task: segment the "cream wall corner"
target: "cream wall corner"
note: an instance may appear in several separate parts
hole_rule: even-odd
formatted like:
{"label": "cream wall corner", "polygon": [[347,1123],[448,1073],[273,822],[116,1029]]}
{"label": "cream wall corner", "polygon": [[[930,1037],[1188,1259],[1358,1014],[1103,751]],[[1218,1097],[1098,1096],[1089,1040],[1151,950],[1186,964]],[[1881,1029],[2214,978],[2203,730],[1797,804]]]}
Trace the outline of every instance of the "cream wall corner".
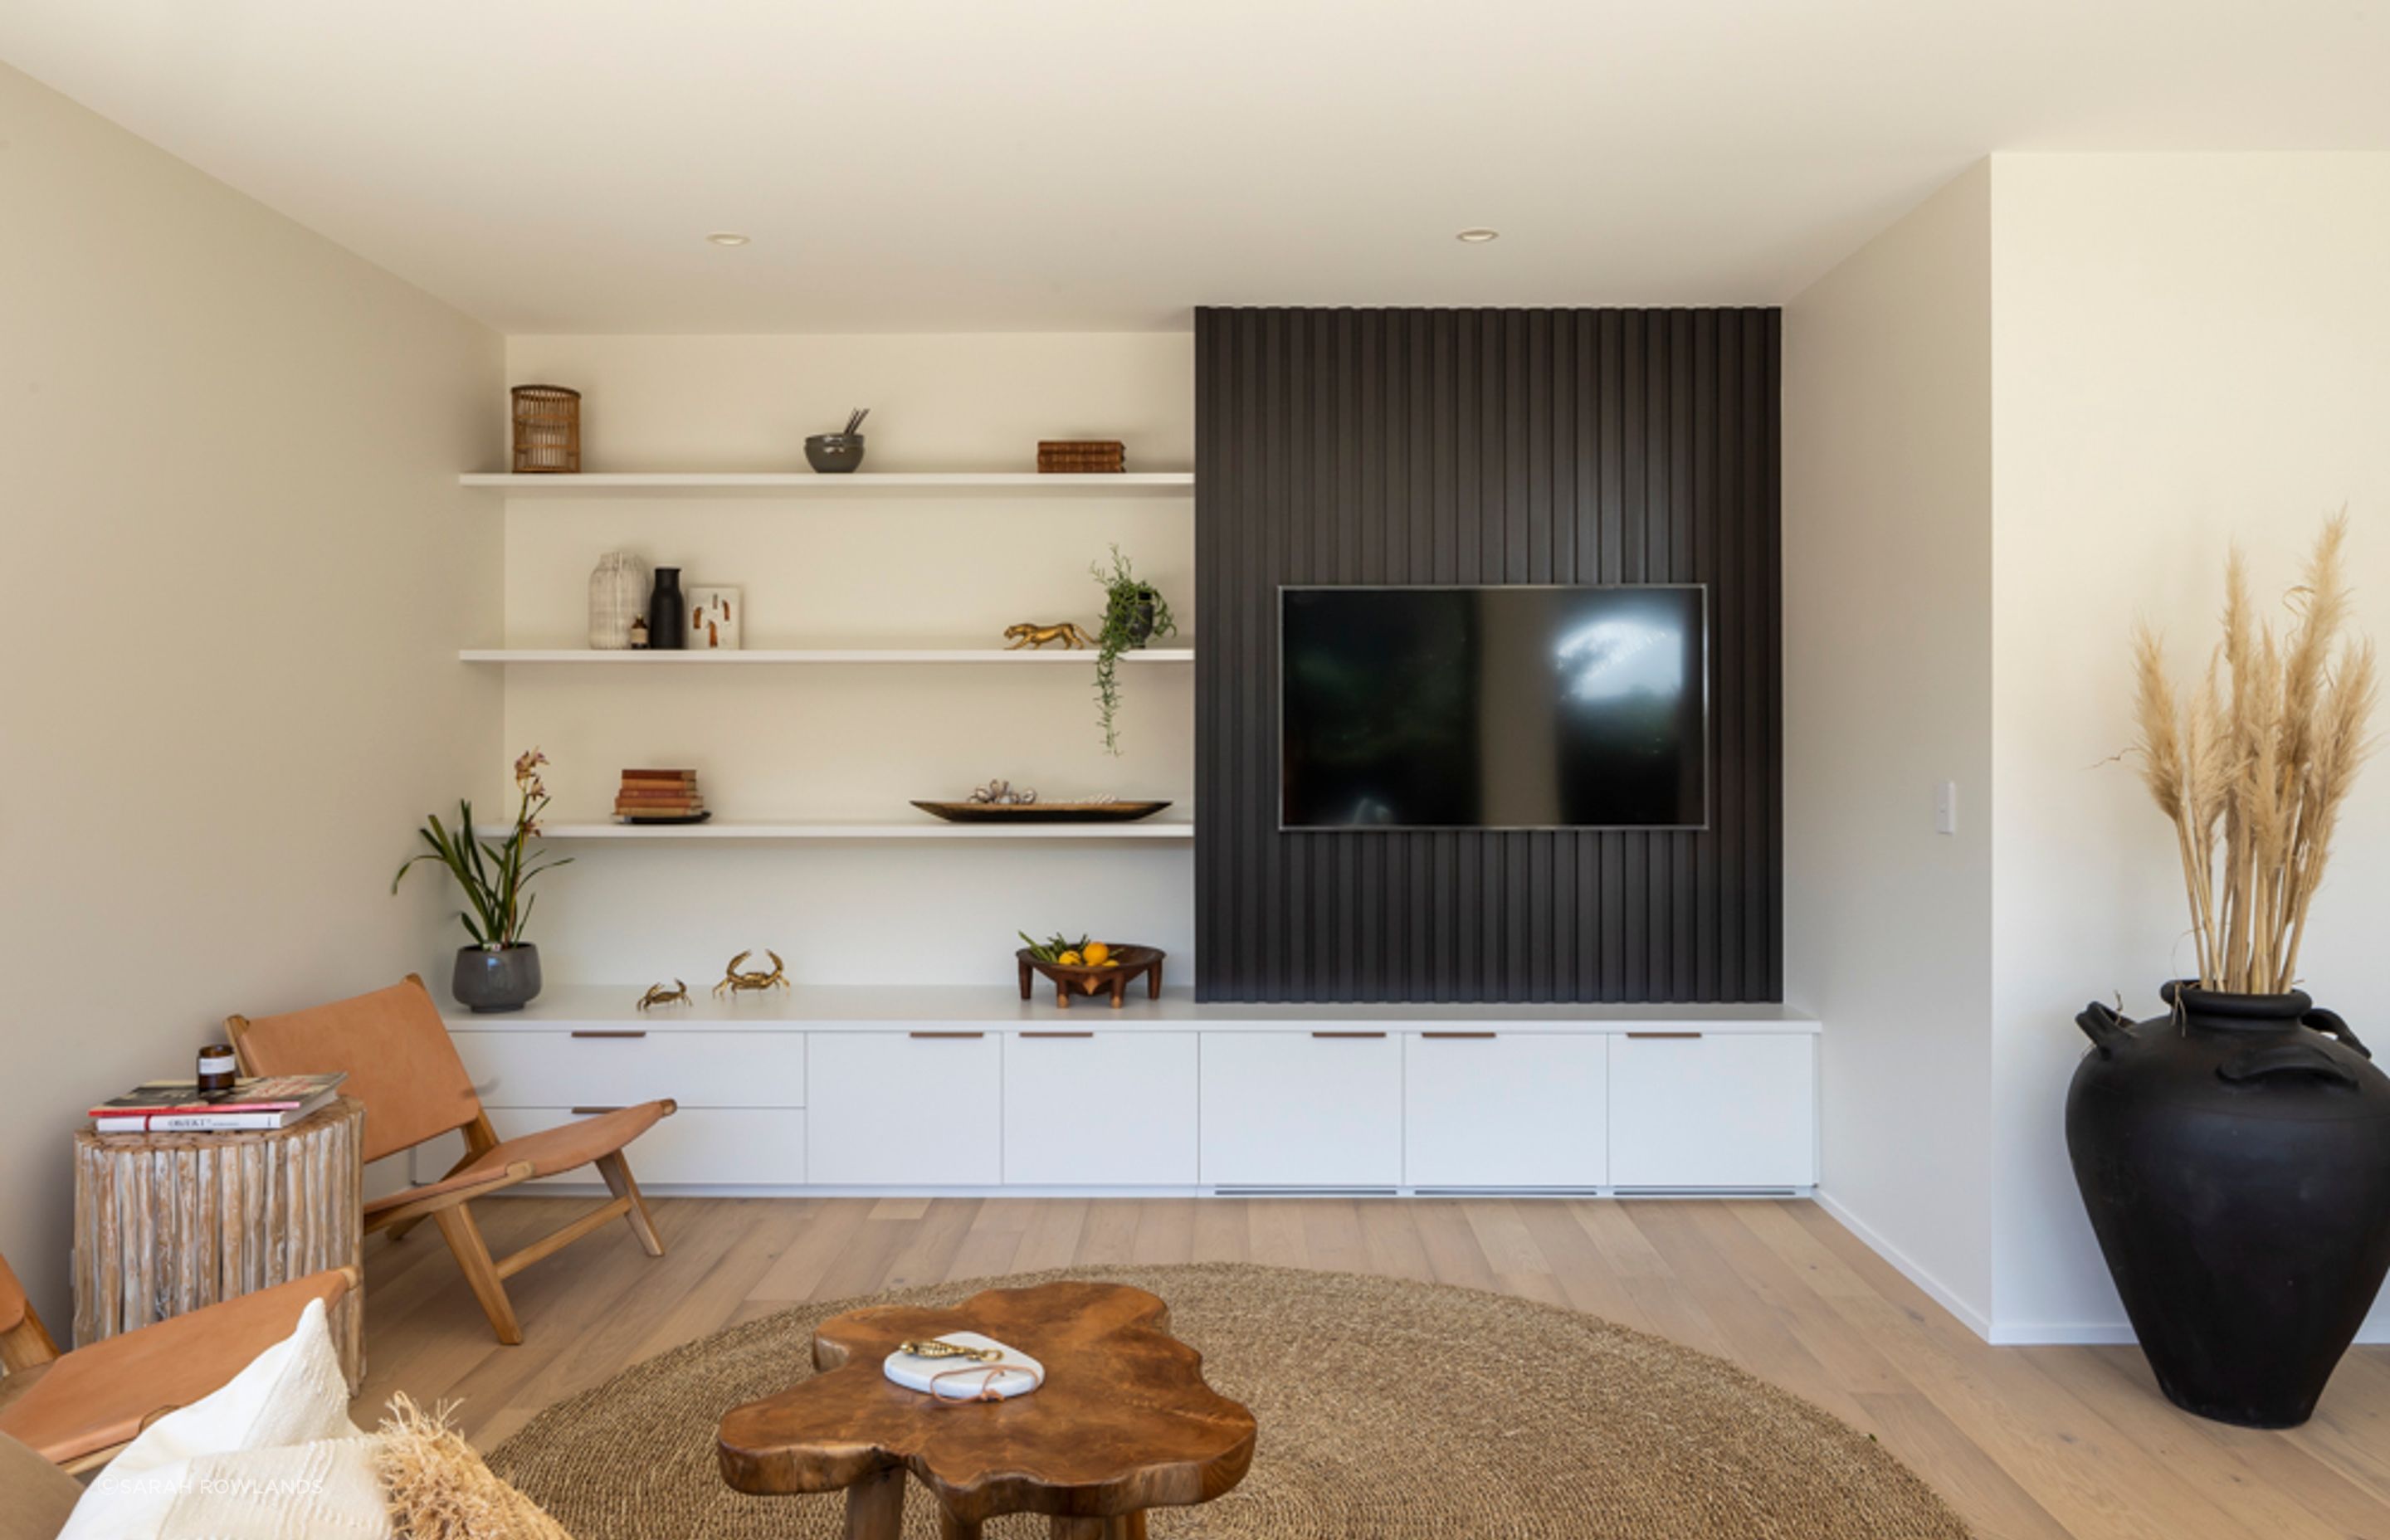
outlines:
{"label": "cream wall corner", "polygon": [[[2105,762],[2131,740],[2128,626],[2138,613],[2164,629],[2178,669],[2196,670],[2213,635],[2228,545],[2248,549],[2261,595],[2281,594],[2325,514],[2348,507],[2359,626],[2390,642],[2390,154],[2108,155],[1996,156],[1992,186],[1994,460],[1994,919],[1997,1330],[2007,1341],[2123,1340],[2126,1326],[2066,1167],[2062,1123],[2063,1093],[2083,1043],[2070,1020],[2088,999],[2122,995],[2131,1015],[2157,1010],[2156,984],[2191,969],[2173,842],[2128,767]],[[2390,1036],[2390,983],[2378,965],[2390,908],[2390,763],[2376,762],[2358,789],[2302,960],[2305,987],[2377,1041]],[[2390,1303],[2380,1303],[2368,1336],[2390,1339]]]}
{"label": "cream wall corner", "polygon": [[[1990,165],[1979,162],[1785,306],[1783,487],[1787,997],[1830,1023],[1822,1043],[1822,1201],[1972,1327],[1988,1330],[1992,1300],[1991,1232],[1984,1195],[1991,1185],[1990,1072],[1991,639]],[[1935,788],[1949,781],[1960,789],[1957,833],[1936,832]]]}
{"label": "cream wall corner", "polygon": [[456,488],[456,473],[491,458],[503,344],[486,328],[16,72],[0,71],[0,493],[12,641],[0,666],[0,973],[10,997],[0,1025],[12,1110],[0,1126],[0,1242],[57,1331],[68,1329],[69,1143],[82,1108],[139,1078],[182,1072],[227,1011],[280,1009],[434,969],[450,946],[447,896],[428,881],[392,899],[389,880],[422,814],[470,787],[500,751],[498,686],[455,662],[459,642],[497,624],[501,526]]}

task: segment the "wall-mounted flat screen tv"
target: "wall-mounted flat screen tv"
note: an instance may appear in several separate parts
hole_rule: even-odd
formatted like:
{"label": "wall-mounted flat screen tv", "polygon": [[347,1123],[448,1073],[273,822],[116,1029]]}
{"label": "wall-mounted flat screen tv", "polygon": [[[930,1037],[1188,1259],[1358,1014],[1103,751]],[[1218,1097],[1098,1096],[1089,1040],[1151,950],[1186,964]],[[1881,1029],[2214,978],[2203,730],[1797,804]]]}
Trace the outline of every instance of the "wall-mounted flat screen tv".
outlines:
{"label": "wall-mounted flat screen tv", "polygon": [[1697,585],[1558,586],[1289,586],[1280,590],[1282,829],[1694,828],[1707,826],[1706,589]]}

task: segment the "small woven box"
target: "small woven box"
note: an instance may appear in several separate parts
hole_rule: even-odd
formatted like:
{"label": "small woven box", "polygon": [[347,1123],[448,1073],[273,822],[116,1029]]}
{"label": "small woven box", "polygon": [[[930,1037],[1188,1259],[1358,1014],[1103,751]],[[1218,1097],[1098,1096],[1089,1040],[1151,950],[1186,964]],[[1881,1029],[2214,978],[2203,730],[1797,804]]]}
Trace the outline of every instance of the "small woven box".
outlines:
{"label": "small woven box", "polygon": [[543,383],[512,387],[513,469],[517,474],[577,473],[580,469],[579,391]]}

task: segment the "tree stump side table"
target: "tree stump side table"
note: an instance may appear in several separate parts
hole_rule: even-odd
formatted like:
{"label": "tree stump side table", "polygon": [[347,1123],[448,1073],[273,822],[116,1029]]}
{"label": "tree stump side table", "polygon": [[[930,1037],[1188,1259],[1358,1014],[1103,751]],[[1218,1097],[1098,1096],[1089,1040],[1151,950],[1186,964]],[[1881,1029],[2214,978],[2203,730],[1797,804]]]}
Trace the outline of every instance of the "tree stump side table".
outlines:
{"label": "tree stump side table", "polygon": [[[361,1263],[363,1102],[347,1097],[279,1131],[104,1135],[85,1126],[75,1138],[74,1341],[81,1346],[314,1273]],[[354,1288],[330,1314],[331,1332],[353,1392],[363,1377],[363,1290]]]}

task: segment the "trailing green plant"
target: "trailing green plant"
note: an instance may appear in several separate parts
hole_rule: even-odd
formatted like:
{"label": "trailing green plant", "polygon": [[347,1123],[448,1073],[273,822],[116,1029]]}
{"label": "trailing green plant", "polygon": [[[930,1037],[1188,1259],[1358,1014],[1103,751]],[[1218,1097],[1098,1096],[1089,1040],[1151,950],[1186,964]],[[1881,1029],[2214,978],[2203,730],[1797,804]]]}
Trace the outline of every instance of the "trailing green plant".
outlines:
{"label": "trailing green plant", "polygon": [[410,868],[421,861],[436,861],[444,866],[465,893],[469,908],[458,916],[477,947],[494,951],[520,945],[535,897],[525,891],[533,879],[547,869],[572,863],[572,857],[551,857],[533,863],[527,854],[529,840],[539,833],[539,816],[549,802],[537,768],[549,762],[536,748],[518,757],[513,769],[520,803],[510,830],[503,840],[476,841],[469,801],[459,800],[457,825],[453,832],[430,814],[418,836],[430,848],[404,862],[392,880],[393,894]]}
{"label": "trailing green plant", "polygon": [[1091,563],[1090,572],[1106,592],[1106,604],[1097,641],[1096,687],[1099,721],[1108,755],[1119,756],[1115,719],[1119,698],[1115,666],[1121,654],[1145,647],[1152,637],[1176,635],[1176,621],[1166,601],[1155,588],[1135,576],[1130,559],[1111,545],[1112,568],[1108,573],[1100,563]]}

